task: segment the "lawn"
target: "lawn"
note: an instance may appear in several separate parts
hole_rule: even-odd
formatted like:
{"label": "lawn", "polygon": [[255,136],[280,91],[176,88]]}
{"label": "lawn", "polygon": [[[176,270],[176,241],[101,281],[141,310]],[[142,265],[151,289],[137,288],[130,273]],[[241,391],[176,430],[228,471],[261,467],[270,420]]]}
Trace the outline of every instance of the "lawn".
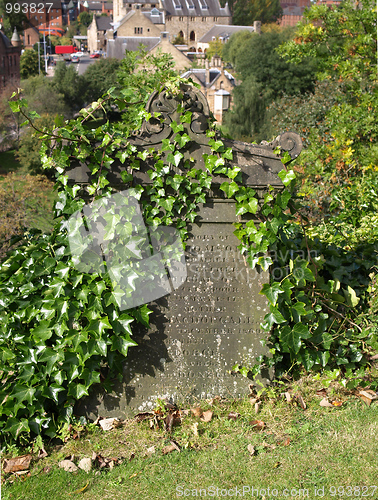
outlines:
{"label": "lawn", "polygon": [[[76,497],[93,500],[114,499],[162,499],[186,497],[227,497],[232,496],[263,499],[276,498],[348,498],[363,497],[378,500],[377,456],[378,442],[378,405],[376,400],[369,407],[357,396],[336,386],[328,388],[326,399],[342,406],[320,407],[325,392],[316,394],[323,386],[307,377],[289,388],[281,386],[278,390],[262,395],[258,414],[255,413],[255,403],[251,397],[229,401],[218,399],[201,403],[201,410],[213,412],[198,416],[201,412],[188,407],[180,412],[181,421],[170,432],[164,429],[164,414],[160,419],[159,428],[148,418],[139,422],[135,419],[125,421],[121,427],[108,431],[92,424],[85,428],[78,426],[61,433],[66,442],[63,446],[46,445],[49,456],[33,463],[29,475],[4,477],[3,500],[39,499],[66,500]],[[72,473],[58,467],[58,462],[68,458],[77,464],[81,458],[97,457],[89,474],[82,470]],[[296,396],[299,392],[306,404],[305,410]],[[290,403],[283,393],[288,391],[292,394]],[[12,450],[16,454],[29,450]]]}

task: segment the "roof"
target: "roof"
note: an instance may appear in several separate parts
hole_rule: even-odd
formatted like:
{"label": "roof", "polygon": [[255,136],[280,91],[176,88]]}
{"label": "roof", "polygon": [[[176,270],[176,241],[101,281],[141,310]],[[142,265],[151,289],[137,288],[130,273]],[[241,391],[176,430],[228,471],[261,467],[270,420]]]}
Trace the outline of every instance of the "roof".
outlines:
{"label": "roof", "polygon": [[111,24],[113,20],[111,17],[107,16],[96,16],[95,18],[97,29],[101,31],[105,31],[112,28],[112,26]]}
{"label": "roof", "polygon": [[141,44],[149,51],[157,45],[158,45],[160,41],[160,37],[139,37],[118,37],[113,40],[108,40],[107,45],[107,57],[114,57],[118,59],[123,59],[125,56],[125,51],[137,51]]}
{"label": "roof", "polygon": [[143,14],[154,24],[165,24],[164,13],[165,12],[160,12],[157,8],[153,8],[150,12],[148,11],[142,11]]}
{"label": "roof", "polygon": [[[222,72],[217,68],[209,68],[209,82],[206,86],[206,69],[202,68],[193,68],[181,75],[184,78],[189,78],[193,75],[199,80],[204,87],[210,87],[220,76]],[[224,75],[229,79],[232,84],[235,84],[235,78],[228,72],[224,69]]]}
{"label": "roof", "polygon": [[166,16],[181,16],[208,17],[212,16],[217,17],[231,17],[231,13],[227,4],[223,7],[220,6],[219,0],[161,0],[162,5],[166,12]]}
{"label": "roof", "polygon": [[[93,2],[89,1],[88,4],[88,8],[89,10],[102,11],[102,2]],[[113,3],[111,2],[106,2],[104,5],[104,9],[107,10],[113,10]]]}
{"label": "roof", "polygon": [[0,39],[1,39],[3,43],[6,48],[11,47],[11,44],[9,39],[0,29]]}
{"label": "roof", "polygon": [[216,38],[226,41],[231,35],[235,33],[243,30],[247,30],[251,32],[255,32],[254,27],[250,26],[245,26],[223,25],[215,25],[198,41],[201,43],[208,43],[212,41]]}

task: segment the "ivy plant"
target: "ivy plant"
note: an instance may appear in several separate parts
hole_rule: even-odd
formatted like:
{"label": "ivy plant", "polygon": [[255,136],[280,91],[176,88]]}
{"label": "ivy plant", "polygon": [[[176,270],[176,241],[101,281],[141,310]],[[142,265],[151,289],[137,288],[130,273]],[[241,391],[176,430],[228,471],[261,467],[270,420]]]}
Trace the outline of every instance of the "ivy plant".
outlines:
{"label": "ivy plant", "polygon": [[[232,150],[224,145],[215,127],[211,125],[207,133],[211,153],[203,156],[205,168],[201,168],[185,154],[191,140],[184,127],[192,119],[189,111],[179,107],[179,119],[170,123],[173,139],[164,141],[161,149],[139,150],[130,139],[130,135],[140,128],[143,121],[160,120],[158,112],[152,115],[144,109],[149,94],[138,78],[131,77],[131,84],[121,89],[110,89],[104,97],[81,111],[79,117],[70,121],[57,120],[56,129],[40,134],[44,144],[41,152],[44,167],[55,172],[58,200],[55,206],[56,223],[51,235],[30,231],[20,236],[21,243],[0,266],[0,402],[0,433],[8,440],[22,439],[42,433],[52,437],[73,418],[75,402],[88,395],[93,384],[102,383],[105,389],[111,390],[111,380],[122,375],[122,361],[135,344],[132,335],[137,322],[148,327],[151,310],[145,305],[124,311],[120,310],[112,281],[107,273],[86,273],[78,270],[69,249],[67,230],[69,218],[88,203],[111,196],[113,192],[108,176],[116,159],[127,166],[121,174],[123,184],[142,205],[145,222],[150,226],[175,226],[184,242],[187,237],[187,224],[195,222],[198,204],[205,203],[215,175],[225,178],[220,187],[226,197],[235,201],[236,215],[235,233],[240,241],[239,247],[250,266],[270,270],[271,280],[260,290],[269,303],[269,313],[264,317],[263,327],[267,333],[270,355],[261,357],[255,364],[245,368],[255,374],[265,366],[275,366],[277,376],[286,371],[338,369],[346,381],[365,373],[369,355],[378,349],[378,340],[362,313],[369,300],[370,273],[375,257],[373,247],[337,248],[316,237],[303,213],[303,202],[297,197],[296,175],[288,166],[291,157],[283,155],[283,168],[279,175],[284,188],[276,190],[268,186],[262,201],[255,190],[242,184],[240,169],[232,163]],[[90,183],[85,187],[69,182],[67,172],[73,161],[86,163],[91,173]],[[182,81],[167,65],[164,81],[156,89],[168,91],[180,99]],[[21,114],[33,127],[38,116],[28,111],[27,102],[15,93],[10,104],[13,112]],[[147,159],[151,167],[148,173],[152,184],[132,186],[132,173]],[[119,110],[120,119],[94,126],[94,119],[105,106]],[[252,215],[254,219],[243,222],[243,215]]]}

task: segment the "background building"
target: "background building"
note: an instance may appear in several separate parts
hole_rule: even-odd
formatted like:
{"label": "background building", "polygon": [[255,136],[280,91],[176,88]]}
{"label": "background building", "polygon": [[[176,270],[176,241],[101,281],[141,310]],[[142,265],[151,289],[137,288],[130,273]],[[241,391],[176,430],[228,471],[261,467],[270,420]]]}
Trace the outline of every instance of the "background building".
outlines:
{"label": "background building", "polygon": [[14,32],[11,40],[4,34],[0,27],[0,94],[7,85],[11,84],[18,87],[20,80],[20,66],[21,44],[21,40],[16,30]]}

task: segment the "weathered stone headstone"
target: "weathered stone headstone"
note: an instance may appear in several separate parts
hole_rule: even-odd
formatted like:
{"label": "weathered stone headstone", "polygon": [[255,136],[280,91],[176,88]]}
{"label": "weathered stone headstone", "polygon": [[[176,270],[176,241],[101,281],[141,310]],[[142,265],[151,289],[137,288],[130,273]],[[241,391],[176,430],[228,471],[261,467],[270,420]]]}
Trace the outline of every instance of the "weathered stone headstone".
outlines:
{"label": "weathered stone headstone", "polygon": [[[164,297],[149,305],[154,311],[150,318],[150,329],[140,327],[133,337],[139,345],[130,349],[124,365],[123,382],[116,385],[114,393],[106,395],[100,392],[94,394],[76,410],[80,413],[122,417],[153,408],[157,398],[166,398],[178,402],[189,399],[246,394],[249,380],[229,373],[234,363],[252,365],[257,356],[266,352],[261,342],[266,336],[259,326],[268,308],[265,297],[258,294],[262,286],[268,279],[267,273],[250,269],[237,247],[240,243],[234,234],[235,206],[215,185],[206,204],[199,207],[198,218],[189,228],[189,237],[186,248],[187,278],[185,283],[173,293]],[[235,162],[241,169],[245,185],[252,186],[258,191],[264,191],[268,185],[280,186],[281,182],[277,174],[282,168],[281,157],[273,152],[279,146],[294,158],[301,152],[300,137],[292,133],[285,133],[270,144],[254,145],[225,139],[226,146],[233,149]],[[182,104],[193,113],[192,120],[185,131],[195,141],[187,154],[197,160],[196,167],[203,165],[202,155],[211,153],[206,135],[209,111],[205,97],[193,87],[186,86]],[[150,96],[148,111],[160,111],[166,120],[162,121],[145,123],[141,133],[132,140],[140,148],[160,147],[162,139],[169,139],[173,130],[166,124],[178,118],[176,100],[164,92]],[[85,165],[75,165],[69,175],[77,182],[89,182],[89,172]],[[149,184],[148,163],[133,174],[135,183]],[[115,164],[110,179],[113,184],[122,188],[119,174],[123,166]],[[225,179],[219,176],[214,182],[221,184]]]}

